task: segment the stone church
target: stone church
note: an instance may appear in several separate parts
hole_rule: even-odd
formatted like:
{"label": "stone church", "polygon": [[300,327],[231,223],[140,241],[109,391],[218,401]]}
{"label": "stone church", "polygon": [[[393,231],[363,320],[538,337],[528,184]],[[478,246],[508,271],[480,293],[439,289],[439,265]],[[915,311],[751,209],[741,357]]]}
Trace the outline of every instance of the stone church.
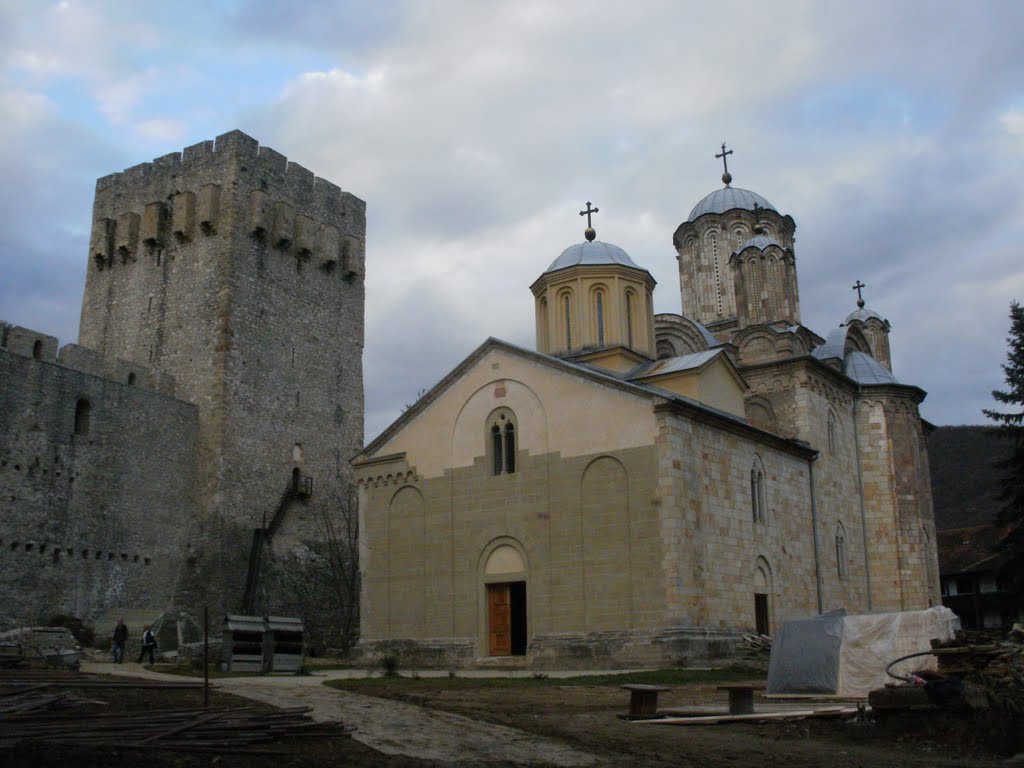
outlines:
{"label": "stone church", "polygon": [[364,312],[365,203],[237,130],[103,178],[97,181],[78,344],[58,347],[56,338],[7,323],[0,324],[0,481],[3,515],[0,527],[0,630],[65,614],[92,621],[108,608],[182,609],[197,617],[205,604],[213,616],[253,605],[261,559],[270,551],[293,551],[317,532],[317,515],[336,514],[352,481],[349,460],[363,443],[362,355]]}
{"label": "stone church", "polygon": [[525,663],[654,663],[725,654],[743,632],[773,633],[784,620],[842,608],[850,612],[915,610],[940,603],[934,527],[920,388],[900,382],[892,373],[888,322],[858,299],[857,307],[823,336],[801,324],[793,219],[756,193],[733,186],[727,167],[722,186],[699,201],[673,233],[683,314],[653,314],[654,278],[621,248],[596,239],[588,202],[585,240],[565,248],[532,283],[536,323],[536,351],[489,338],[360,453],[353,462],[360,489],[361,645],[366,652],[398,648],[408,658],[441,663],[521,660]]}

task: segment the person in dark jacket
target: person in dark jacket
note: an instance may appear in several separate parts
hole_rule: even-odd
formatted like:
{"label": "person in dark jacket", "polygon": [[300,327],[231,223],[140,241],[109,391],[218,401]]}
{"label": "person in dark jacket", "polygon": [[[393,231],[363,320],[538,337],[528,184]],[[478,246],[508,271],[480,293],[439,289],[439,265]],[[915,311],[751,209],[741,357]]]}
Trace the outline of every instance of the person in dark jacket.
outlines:
{"label": "person in dark jacket", "polygon": [[112,643],[113,662],[118,663],[122,663],[123,661],[125,646],[128,636],[128,627],[124,623],[123,618],[119,618],[113,632]]}
{"label": "person in dark jacket", "polygon": [[145,629],[142,636],[142,645],[137,663],[142,663],[145,656],[148,652],[150,664],[155,664],[155,652],[157,645],[156,637],[150,625],[146,625]]}

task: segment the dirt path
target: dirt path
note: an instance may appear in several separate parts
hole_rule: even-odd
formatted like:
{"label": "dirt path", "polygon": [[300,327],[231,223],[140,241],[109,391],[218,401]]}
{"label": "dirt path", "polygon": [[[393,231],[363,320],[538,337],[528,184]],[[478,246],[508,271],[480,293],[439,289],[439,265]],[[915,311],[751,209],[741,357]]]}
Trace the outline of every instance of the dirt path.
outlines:
{"label": "dirt path", "polygon": [[[520,730],[414,705],[329,688],[323,685],[324,676],[298,677],[220,678],[212,683],[219,690],[280,707],[311,706],[313,719],[341,721],[354,729],[353,738],[380,752],[451,763],[506,763],[530,765],[593,766],[599,762],[596,756],[571,748],[557,740],[527,733]],[[88,665],[88,671],[181,681],[179,677],[150,672],[134,664],[98,664]]]}
{"label": "dirt path", "polygon": [[217,680],[218,689],[244,697],[280,706],[312,705],[314,718],[320,720],[338,720],[354,728],[353,738],[385,754],[401,754],[430,760],[470,763],[503,762],[532,765],[591,766],[598,762],[595,756],[572,749],[558,741],[530,734],[519,730],[413,705],[327,688],[320,677],[300,678],[239,678]]}

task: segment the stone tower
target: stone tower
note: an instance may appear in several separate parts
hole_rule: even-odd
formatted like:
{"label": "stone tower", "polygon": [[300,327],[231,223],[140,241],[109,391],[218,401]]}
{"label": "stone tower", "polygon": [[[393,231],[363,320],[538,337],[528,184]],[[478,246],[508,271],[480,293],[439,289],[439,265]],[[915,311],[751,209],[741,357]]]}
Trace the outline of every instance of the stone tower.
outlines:
{"label": "stone tower", "polygon": [[288,508],[279,541],[310,534],[315,512],[334,512],[348,480],[348,459],[361,447],[363,426],[362,355],[364,332],[365,203],[239,131],[235,131],[97,181],[90,254],[80,327],[80,345],[174,376],[176,396],[199,406],[199,440],[193,500],[195,519],[181,521],[191,527],[179,603],[194,606],[199,598],[225,609],[239,609],[255,529],[265,526],[284,496],[302,484],[301,500]]}
{"label": "stone tower", "polygon": [[788,215],[782,215],[766,199],[751,191],[731,186],[732,175],[724,173],[724,187],[709,194],[697,204],[672,236],[678,259],[683,315],[706,327],[719,338],[728,338],[750,325],[776,323],[799,325],[800,315],[794,248],[795,221]]}

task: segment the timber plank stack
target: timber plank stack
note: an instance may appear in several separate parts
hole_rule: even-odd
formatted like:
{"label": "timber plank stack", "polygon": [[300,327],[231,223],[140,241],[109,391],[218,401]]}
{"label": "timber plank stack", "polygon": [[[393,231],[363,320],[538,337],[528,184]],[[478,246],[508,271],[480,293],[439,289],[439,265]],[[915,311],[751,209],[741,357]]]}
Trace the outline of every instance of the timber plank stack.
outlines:
{"label": "timber plank stack", "polygon": [[954,639],[946,641],[933,641],[933,647],[939,660],[939,672],[946,677],[956,677],[976,690],[984,693],[990,707],[1015,716],[1024,715],[1024,633],[1017,625],[1009,636],[991,632],[958,631]]}
{"label": "timber plank stack", "polygon": [[95,711],[103,702],[83,698],[83,688],[91,695],[101,694],[100,689],[148,689],[202,688],[198,681],[156,682],[52,671],[38,672],[20,671],[0,674],[0,749],[9,749],[28,742],[128,749],[152,749],[217,753],[229,750],[234,754],[265,754],[266,750],[254,749],[258,745],[266,745],[294,738],[335,737],[351,736],[349,730],[339,722],[317,722],[310,717],[311,707],[278,708],[268,711],[252,707],[148,709],[144,711]]}

